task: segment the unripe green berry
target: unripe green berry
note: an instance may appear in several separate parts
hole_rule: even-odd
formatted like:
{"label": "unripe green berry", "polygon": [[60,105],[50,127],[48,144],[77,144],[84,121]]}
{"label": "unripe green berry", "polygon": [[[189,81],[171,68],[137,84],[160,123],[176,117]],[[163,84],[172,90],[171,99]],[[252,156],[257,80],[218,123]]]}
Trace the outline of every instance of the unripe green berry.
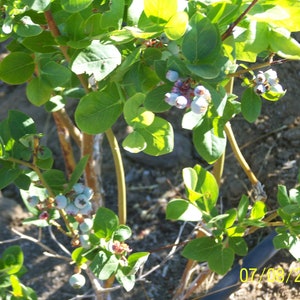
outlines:
{"label": "unripe green berry", "polygon": [[69,283],[73,288],[78,289],[84,286],[86,281],[86,280],[84,276],[80,274],[74,274],[70,277],[69,282]]}

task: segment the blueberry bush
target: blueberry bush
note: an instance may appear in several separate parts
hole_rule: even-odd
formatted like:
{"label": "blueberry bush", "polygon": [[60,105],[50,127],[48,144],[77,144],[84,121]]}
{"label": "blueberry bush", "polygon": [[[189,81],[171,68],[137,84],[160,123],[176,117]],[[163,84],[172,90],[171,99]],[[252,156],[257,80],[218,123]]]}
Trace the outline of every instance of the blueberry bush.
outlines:
{"label": "blueberry bush", "polygon": [[[109,291],[122,286],[127,291],[133,289],[140,270],[149,256],[150,252],[134,252],[126,242],[132,233],[126,222],[126,192],[122,159],[112,127],[122,115],[132,130],[122,142],[122,148],[133,153],[143,152],[155,156],[171,153],[174,146],[173,126],[159,114],[178,109],[185,111],[181,127],[191,131],[194,146],[199,155],[213,167],[212,173],[199,165],[182,169],[186,199],[174,199],[167,204],[166,219],[195,222],[196,237],[185,243],[182,253],[188,260],[186,271],[195,262],[208,262],[209,270],[223,275],[232,267],[235,256],[247,256],[248,248],[244,238],[259,228],[275,226],[278,233],[274,240],[275,247],[290,249],[297,260],[300,256],[300,252],[295,250],[299,244],[300,225],[299,186],[289,191],[283,186],[278,186],[278,209],[271,213],[267,212],[266,193],[237,146],[229,121],[237,115],[242,115],[246,122],[253,122],[259,117],[263,101],[278,101],[286,92],[272,66],[300,59],[300,45],[292,35],[299,30],[300,2],[289,0],[238,0],[230,1],[208,0],[101,0],[40,0],[10,1],[0,0],[2,14],[0,40],[7,43],[7,53],[0,63],[0,80],[11,85],[26,84],[26,95],[31,105],[42,106],[53,115],[65,164],[64,171],[53,168],[54,158],[50,149],[40,141],[44,134],[37,131],[34,120],[19,110],[11,110],[0,124],[0,189],[12,183],[19,188],[23,201],[32,216],[23,222],[40,227],[53,226],[69,238],[74,250],[70,258],[76,266],[69,282],[72,287],[81,288],[85,283],[85,278],[81,273],[85,271],[93,285],[95,294],[100,300]],[[246,195],[241,198],[238,206],[221,213],[217,204],[226,148],[228,141],[252,185],[255,196],[254,203]],[[19,278],[25,272],[22,249],[11,245],[0,257],[0,296],[4,299],[37,299],[35,292],[22,284]],[[118,214],[105,207],[101,192],[100,171],[95,167],[99,162],[99,136],[105,134],[113,154],[117,180]],[[233,93],[234,78],[241,78],[244,91],[240,99]],[[81,159],[75,160],[74,148],[81,150]],[[74,115],[68,109],[68,102],[76,107]],[[179,287],[177,294],[185,294]]]}

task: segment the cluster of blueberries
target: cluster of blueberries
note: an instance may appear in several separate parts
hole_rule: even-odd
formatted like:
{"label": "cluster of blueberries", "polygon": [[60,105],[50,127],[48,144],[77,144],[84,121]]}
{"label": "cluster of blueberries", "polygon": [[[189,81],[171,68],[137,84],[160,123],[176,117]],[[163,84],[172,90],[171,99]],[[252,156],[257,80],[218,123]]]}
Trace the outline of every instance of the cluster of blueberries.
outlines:
{"label": "cluster of blueberries", "polygon": [[196,114],[204,114],[207,110],[209,104],[211,100],[211,95],[208,89],[201,85],[195,85],[193,81],[189,78],[184,80],[180,78],[178,72],[173,70],[169,70],[166,75],[166,79],[174,83],[171,92],[165,93],[165,100],[169,105],[174,106],[180,109],[189,108]]}
{"label": "cluster of blueberries", "polygon": [[279,82],[278,77],[276,71],[270,69],[264,72],[260,71],[254,79],[255,86],[254,87],[254,91],[259,95],[263,94],[269,91],[278,93],[282,93],[284,92],[282,86],[277,82]]}
{"label": "cluster of blueberries", "polygon": [[55,207],[59,209],[64,209],[68,215],[75,215],[79,214],[84,215],[88,215],[91,213],[92,209],[92,205],[90,200],[92,199],[94,193],[92,189],[83,185],[82,183],[76,183],[72,188],[72,189],[66,196],[64,195],[57,195],[55,198]]}
{"label": "cluster of blueberries", "polygon": [[34,195],[29,197],[28,200],[29,205],[33,207],[37,207],[41,212],[38,219],[45,219],[45,220],[49,218],[49,214],[48,209],[51,208],[64,209],[67,214],[76,216],[74,215],[80,214],[85,216],[89,215],[92,211],[92,207],[91,200],[94,194],[92,189],[83,185],[82,183],[76,183],[72,188],[72,190],[66,195],[61,195],[63,194],[58,195],[54,198],[54,202],[50,204],[48,201],[41,201],[39,197]]}

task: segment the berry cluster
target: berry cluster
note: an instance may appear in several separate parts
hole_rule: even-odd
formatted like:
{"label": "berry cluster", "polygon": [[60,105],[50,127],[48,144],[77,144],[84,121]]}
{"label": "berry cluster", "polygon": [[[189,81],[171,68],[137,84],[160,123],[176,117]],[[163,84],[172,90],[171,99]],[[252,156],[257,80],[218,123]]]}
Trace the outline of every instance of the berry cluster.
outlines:
{"label": "berry cluster", "polygon": [[171,92],[165,94],[165,100],[169,105],[174,106],[180,109],[188,108],[190,107],[192,111],[196,114],[204,114],[207,110],[209,104],[211,100],[211,96],[209,91],[205,87],[201,85],[197,85],[189,78],[185,80],[180,78],[178,72],[173,70],[169,70],[166,75],[166,77],[169,81],[174,82]]}
{"label": "berry cluster", "polygon": [[93,191],[91,188],[87,187],[80,183],[76,183],[73,187],[71,191],[66,195],[57,195],[54,200],[55,200],[55,207],[59,209],[65,209],[66,213],[72,215],[82,214],[83,215],[88,215],[91,213],[92,209],[92,205],[90,200],[92,199],[93,195]]}
{"label": "berry cluster", "polygon": [[57,195],[54,199],[50,197],[42,201],[41,201],[39,197],[34,195],[29,197],[27,200],[30,206],[37,208],[40,212],[38,217],[42,220],[48,220],[50,215],[50,211],[54,209],[64,209],[68,215],[75,215],[79,214],[84,215],[89,215],[92,211],[92,207],[91,200],[93,196],[93,190],[87,187],[80,183],[76,183],[73,187],[71,191],[66,195]]}
{"label": "berry cluster", "polygon": [[265,72],[260,71],[254,79],[255,87],[254,86],[254,91],[259,95],[263,94],[269,91],[278,93],[282,93],[284,92],[282,86],[277,82],[279,82],[278,77],[276,71],[270,69]]}

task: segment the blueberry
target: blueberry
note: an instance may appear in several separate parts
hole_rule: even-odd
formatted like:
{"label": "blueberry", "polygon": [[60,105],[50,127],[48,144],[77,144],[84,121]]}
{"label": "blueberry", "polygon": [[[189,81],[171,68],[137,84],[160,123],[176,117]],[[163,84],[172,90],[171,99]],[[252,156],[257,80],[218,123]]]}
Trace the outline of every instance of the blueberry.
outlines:
{"label": "blueberry", "polygon": [[168,104],[172,106],[176,105],[176,100],[179,95],[180,94],[174,93],[166,93],[165,96],[165,100]]}
{"label": "blueberry", "polygon": [[79,236],[79,238],[81,245],[84,249],[89,249],[91,246],[91,244],[89,240],[89,235],[87,234],[83,234]]}
{"label": "blueberry", "polygon": [[166,74],[166,79],[167,79],[172,82],[174,82],[178,80],[179,79],[179,75],[177,71],[171,70],[169,70]]}
{"label": "blueberry", "polygon": [[256,75],[255,81],[257,84],[264,83],[266,79],[266,77],[264,73],[260,71],[257,76]]}
{"label": "blueberry", "polygon": [[29,205],[32,207],[36,207],[39,202],[39,198],[36,196],[30,196],[27,200]]}
{"label": "blueberry", "polygon": [[84,233],[89,232],[92,228],[93,224],[93,220],[89,218],[85,218],[83,222],[79,225],[80,230]]}
{"label": "blueberry", "polygon": [[86,206],[82,209],[79,210],[79,212],[83,215],[88,215],[92,212],[93,208],[92,210],[92,205],[89,201]]}
{"label": "blueberry", "polygon": [[187,106],[188,102],[187,98],[184,96],[179,96],[176,98],[176,102],[175,106],[180,109],[184,109]]}
{"label": "blueberry", "polygon": [[80,194],[76,196],[74,200],[74,205],[79,209],[83,209],[89,202],[89,200],[87,196],[83,194]]}
{"label": "blueberry", "polygon": [[81,183],[77,183],[72,187],[74,188],[72,188],[75,193],[78,194],[79,194],[83,193],[85,186]]}
{"label": "blueberry", "polygon": [[84,187],[83,193],[88,199],[89,200],[93,197],[94,193],[94,192],[91,188],[87,187]]}
{"label": "blueberry", "polygon": [[67,214],[72,215],[77,215],[79,211],[79,208],[74,205],[74,203],[70,203],[66,206],[65,210]]}
{"label": "blueberry", "polygon": [[57,195],[55,198],[55,200],[56,208],[61,209],[67,208],[66,207],[68,203],[68,199],[63,195]]}
{"label": "blueberry", "polygon": [[254,91],[258,94],[260,95],[266,92],[266,86],[263,84],[258,84],[254,87]]}
{"label": "blueberry", "polygon": [[73,288],[78,289],[84,286],[86,281],[84,276],[80,274],[73,274],[69,279],[69,283]]}

